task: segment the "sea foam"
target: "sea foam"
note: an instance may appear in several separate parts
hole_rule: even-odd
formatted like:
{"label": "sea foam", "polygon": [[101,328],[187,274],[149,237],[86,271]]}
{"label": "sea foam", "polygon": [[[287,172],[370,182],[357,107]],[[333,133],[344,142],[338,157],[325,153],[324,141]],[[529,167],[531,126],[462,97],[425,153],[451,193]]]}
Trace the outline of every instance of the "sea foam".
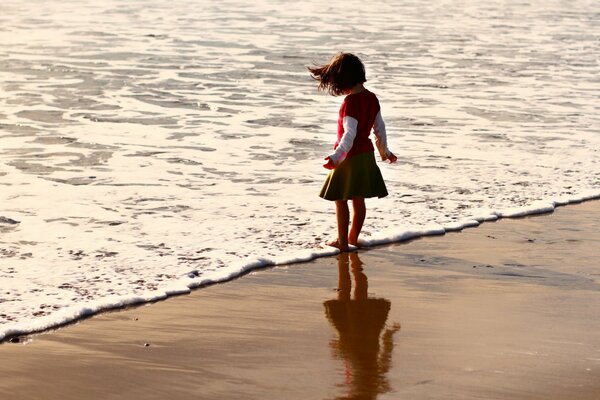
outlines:
{"label": "sea foam", "polygon": [[[596,20],[600,5],[592,1],[534,4],[509,1],[497,5],[474,2],[388,2],[366,10],[359,1],[298,3],[242,2],[175,3],[163,0],[150,0],[140,4],[116,1],[46,2],[39,7],[12,0],[3,2],[0,57],[0,198],[4,207],[0,214],[0,338],[47,329],[111,308],[159,300],[203,286],[230,280],[257,268],[306,261],[336,253],[323,244],[336,233],[334,206],[316,196],[327,172],[320,165],[335,139],[337,113],[341,99],[318,93],[304,66],[325,61],[337,50],[356,52],[367,65],[367,87],[379,96],[396,165],[379,163],[390,194],[386,199],[367,199],[367,218],[361,240],[371,246],[456,231],[505,217],[517,217],[552,211],[556,206],[598,198],[600,183],[600,117]],[[344,24],[331,26],[331,13]]]}
{"label": "sea foam", "polygon": [[[291,252],[287,255],[271,259],[263,259],[240,261],[200,279],[194,271],[177,281],[172,283],[163,289],[132,296],[111,296],[77,306],[68,306],[50,315],[19,323],[5,325],[0,333],[0,341],[7,338],[58,327],[91,315],[104,311],[163,300],[170,296],[189,294],[191,290],[219,283],[230,281],[254,270],[274,266],[305,262],[320,258],[339,254],[339,250],[334,248],[307,251]],[[485,221],[494,221],[500,218],[516,218],[545,213],[553,212],[556,207],[600,198],[599,192],[548,203],[540,203],[533,205],[494,212],[484,217],[473,217],[462,222],[443,226],[432,226],[425,228],[417,228],[394,230],[374,235],[369,239],[360,241],[362,246],[376,246],[406,241],[421,237],[438,235],[478,226]]]}

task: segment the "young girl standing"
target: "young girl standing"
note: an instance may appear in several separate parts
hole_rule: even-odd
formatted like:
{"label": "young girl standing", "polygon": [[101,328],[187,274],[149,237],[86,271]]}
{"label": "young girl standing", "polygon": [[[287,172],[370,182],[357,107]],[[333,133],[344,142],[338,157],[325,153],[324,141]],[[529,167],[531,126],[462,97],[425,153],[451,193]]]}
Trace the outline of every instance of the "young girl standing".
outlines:
{"label": "young girl standing", "polygon": [[[325,157],[326,162],[323,166],[330,171],[319,196],[328,200],[335,201],[338,232],[338,238],[328,244],[338,248],[343,252],[349,250],[349,244],[356,246],[366,215],[365,198],[376,197],[385,197],[388,193],[380,171],[374,158],[374,147],[369,137],[372,129],[374,133],[377,147],[382,159],[394,164],[398,158],[388,149],[385,127],[381,114],[377,97],[363,86],[366,81],[364,65],[357,56],[347,53],[339,53],[333,57],[327,65],[308,67],[312,77],[319,82],[319,90],[326,90],[332,95],[346,95],[339,112],[337,140],[334,146],[334,152]],[[348,199],[352,201],[353,211],[352,225],[348,233],[349,217]]]}

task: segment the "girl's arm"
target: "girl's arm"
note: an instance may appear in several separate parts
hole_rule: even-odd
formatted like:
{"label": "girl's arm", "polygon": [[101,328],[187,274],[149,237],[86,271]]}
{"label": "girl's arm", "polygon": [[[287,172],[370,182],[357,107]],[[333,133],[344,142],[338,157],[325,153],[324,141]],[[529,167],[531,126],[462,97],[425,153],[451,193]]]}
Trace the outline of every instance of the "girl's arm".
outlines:
{"label": "girl's arm", "polygon": [[376,146],[381,156],[382,160],[390,159],[390,162],[395,157],[392,152],[388,149],[387,142],[387,137],[386,133],[385,124],[381,115],[380,110],[377,115],[373,126],[373,130],[375,135]]}
{"label": "girl's arm", "polygon": [[337,147],[334,152],[328,156],[335,166],[339,165],[346,157],[352,146],[357,133],[358,122],[355,118],[348,116],[344,116],[343,121],[344,133]]}

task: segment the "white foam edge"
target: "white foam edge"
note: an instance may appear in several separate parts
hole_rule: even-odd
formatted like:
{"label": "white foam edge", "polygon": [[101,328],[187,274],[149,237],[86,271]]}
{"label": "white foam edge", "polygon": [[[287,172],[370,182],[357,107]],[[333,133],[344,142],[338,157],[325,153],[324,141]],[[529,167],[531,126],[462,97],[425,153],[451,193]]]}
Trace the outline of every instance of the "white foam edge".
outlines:
{"label": "white foam edge", "polygon": [[[193,289],[230,281],[257,269],[273,266],[295,264],[339,254],[339,249],[328,247],[324,248],[301,250],[285,256],[266,258],[249,258],[200,276],[193,272],[186,274],[180,279],[158,290],[132,296],[109,296],[76,306],[66,307],[47,316],[36,318],[31,321],[7,324],[0,333],[0,342],[9,338],[53,329],[105,311],[162,300],[175,295],[188,294]],[[401,242],[425,236],[441,235],[471,227],[475,227],[486,221],[494,221],[501,218],[515,218],[552,212],[559,206],[600,199],[600,191],[588,191],[572,197],[563,197],[550,201],[538,201],[526,206],[488,211],[453,223],[420,227],[409,227],[395,228],[376,234],[366,240],[361,240],[361,245],[374,246]]]}

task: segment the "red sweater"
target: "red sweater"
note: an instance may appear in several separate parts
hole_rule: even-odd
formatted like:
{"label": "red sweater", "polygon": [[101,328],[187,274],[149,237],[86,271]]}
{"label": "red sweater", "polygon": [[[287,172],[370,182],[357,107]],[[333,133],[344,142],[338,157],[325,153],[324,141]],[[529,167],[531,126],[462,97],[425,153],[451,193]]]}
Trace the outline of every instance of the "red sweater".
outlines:
{"label": "red sweater", "polygon": [[369,137],[371,131],[376,117],[380,110],[379,102],[375,94],[366,89],[361,92],[352,94],[346,96],[341,106],[339,113],[337,140],[334,146],[334,149],[338,147],[340,141],[344,133],[343,121],[346,116],[352,117],[358,121],[357,133],[351,148],[346,157],[370,151],[374,151],[374,147]]}

